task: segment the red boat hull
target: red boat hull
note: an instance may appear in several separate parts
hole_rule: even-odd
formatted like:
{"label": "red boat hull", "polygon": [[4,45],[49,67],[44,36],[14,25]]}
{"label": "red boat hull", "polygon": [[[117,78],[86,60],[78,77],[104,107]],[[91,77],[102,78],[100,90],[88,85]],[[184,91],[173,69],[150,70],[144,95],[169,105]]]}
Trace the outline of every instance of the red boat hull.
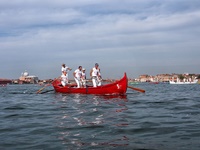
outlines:
{"label": "red boat hull", "polygon": [[61,93],[70,93],[77,94],[75,93],[84,94],[91,94],[108,95],[124,95],[126,93],[128,84],[128,81],[126,73],[124,73],[124,77],[119,80],[112,83],[96,87],[88,87],[88,86],[85,88],[78,88],[74,86],[67,86],[63,87],[61,84],[60,80],[54,80],[52,84],[54,88],[55,91]]}

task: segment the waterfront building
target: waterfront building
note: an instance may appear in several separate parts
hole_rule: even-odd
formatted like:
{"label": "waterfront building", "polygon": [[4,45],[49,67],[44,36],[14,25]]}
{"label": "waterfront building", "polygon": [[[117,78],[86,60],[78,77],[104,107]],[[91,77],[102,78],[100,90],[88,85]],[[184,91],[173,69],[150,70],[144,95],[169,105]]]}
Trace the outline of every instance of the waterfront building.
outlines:
{"label": "waterfront building", "polygon": [[150,76],[145,74],[146,75],[140,75],[139,77],[139,81],[142,82],[150,82]]}
{"label": "waterfront building", "polygon": [[37,76],[33,75],[29,75],[29,74],[26,70],[24,73],[23,71],[19,79],[18,83],[21,84],[33,84],[38,83],[39,80]]}

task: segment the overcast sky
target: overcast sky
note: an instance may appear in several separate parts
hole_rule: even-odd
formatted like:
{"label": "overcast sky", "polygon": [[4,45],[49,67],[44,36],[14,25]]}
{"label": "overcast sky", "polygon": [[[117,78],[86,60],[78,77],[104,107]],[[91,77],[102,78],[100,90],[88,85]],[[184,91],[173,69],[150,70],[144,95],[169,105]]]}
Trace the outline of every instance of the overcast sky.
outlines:
{"label": "overcast sky", "polygon": [[84,67],[89,78],[89,71],[97,61],[100,66],[103,78],[118,78],[122,77],[124,72],[127,72],[129,78],[135,78],[142,74],[146,74],[153,75],[165,73],[200,73],[200,0],[73,0],[0,0],[0,78],[9,78],[13,79],[18,78],[26,69],[30,75],[35,75],[42,79],[58,77],[61,73],[61,64],[63,63],[74,69],[68,74],[71,79],[72,73],[80,64]]}

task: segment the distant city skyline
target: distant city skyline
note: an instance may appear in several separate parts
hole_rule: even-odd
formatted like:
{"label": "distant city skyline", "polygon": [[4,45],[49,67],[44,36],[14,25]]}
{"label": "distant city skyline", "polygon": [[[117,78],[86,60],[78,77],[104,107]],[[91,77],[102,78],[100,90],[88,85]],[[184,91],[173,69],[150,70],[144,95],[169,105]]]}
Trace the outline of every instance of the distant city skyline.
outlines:
{"label": "distant city skyline", "polygon": [[[200,77],[200,73],[190,73],[187,72],[183,73],[162,73],[151,75],[153,74],[141,74],[135,77],[128,76],[128,79],[137,79],[142,77],[140,76],[147,76],[148,78],[150,77],[165,76],[172,76],[176,75],[174,76],[181,75],[186,75],[188,76],[193,75],[199,78]],[[55,78],[41,78],[37,76],[36,76],[33,74],[28,74],[30,73],[26,70],[23,72],[22,72],[20,76],[16,78],[0,78],[1,79],[8,79],[13,80],[20,79],[20,78],[25,76],[32,77],[38,77],[39,80],[52,80]],[[68,71],[70,80],[73,80],[73,75],[71,75]],[[103,78],[106,79],[117,79],[113,77],[105,77],[107,78]],[[88,79],[90,79],[90,76],[85,77]],[[120,78],[122,77],[117,77]]]}
{"label": "distant city skyline", "polygon": [[142,0],[127,0],[123,1],[115,0],[108,0],[95,1],[87,0],[67,1],[59,0],[55,1],[47,0],[40,1],[18,0],[12,1],[0,0],[0,48],[1,52],[0,67],[0,78],[6,78],[13,79],[18,78],[26,69],[31,75],[35,75],[42,79],[58,77],[61,73],[61,64],[64,63],[74,70],[69,73],[69,77],[72,78],[73,71],[80,65],[86,68],[87,78],[91,69],[97,61],[100,66],[103,78],[121,78],[126,71],[129,78],[135,78],[143,74],[155,75],[165,73],[199,73],[200,55],[199,33],[200,29],[200,1],[194,0],[150,0],[146,1]]}

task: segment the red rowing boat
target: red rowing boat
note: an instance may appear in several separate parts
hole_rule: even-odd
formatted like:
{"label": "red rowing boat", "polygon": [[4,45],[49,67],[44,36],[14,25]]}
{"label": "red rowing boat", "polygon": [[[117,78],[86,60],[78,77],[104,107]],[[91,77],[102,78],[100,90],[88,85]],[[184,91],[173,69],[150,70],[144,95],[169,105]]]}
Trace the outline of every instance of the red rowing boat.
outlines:
{"label": "red rowing boat", "polygon": [[77,88],[76,85],[70,85],[63,87],[61,84],[61,83],[60,79],[58,79],[54,80],[52,84],[54,88],[55,91],[61,93],[71,93],[76,94],[74,93],[85,94],[92,94],[109,95],[124,95],[126,93],[128,84],[128,81],[126,73],[124,73],[124,76],[119,80],[109,84],[106,84],[101,86],[95,87],[89,86],[82,88]]}

